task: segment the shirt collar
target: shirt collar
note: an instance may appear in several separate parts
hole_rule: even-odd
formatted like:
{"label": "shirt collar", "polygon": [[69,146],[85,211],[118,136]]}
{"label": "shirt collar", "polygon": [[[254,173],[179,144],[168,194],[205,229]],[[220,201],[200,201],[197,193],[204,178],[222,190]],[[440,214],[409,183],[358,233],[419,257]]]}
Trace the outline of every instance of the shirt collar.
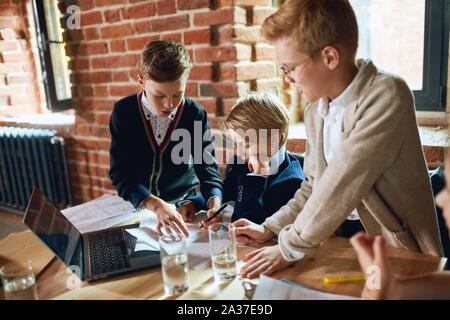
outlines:
{"label": "shirt collar", "polygon": [[178,109],[178,107],[174,109],[172,113],[167,117],[163,117],[159,116],[156,112],[151,106],[146,96],[145,90],[142,95],[141,102],[142,104],[148,112],[148,115],[152,117],[156,117],[164,119],[168,119],[173,120],[175,116]]}
{"label": "shirt collar", "polygon": [[276,153],[272,155],[269,161],[269,175],[273,175],[277,173],[281,164],[283,163],[285,159],[286,147],[284,144]]}
{"label": "shirt collar", "polygon": [[319,115],[324,118],[328,115],[329,107],[337,106],[346,107],[350,102],[353,96],[355,86],[358,82],[360,77],[364,70],[364,69],[368,64],[369,60],[359,60],[361,61],[358,67],[359,69],[356,75],[352,81],[342,93],[335,99],[333,101],[329,101],[327,97],[324,97],[319,100],[318,111]]}

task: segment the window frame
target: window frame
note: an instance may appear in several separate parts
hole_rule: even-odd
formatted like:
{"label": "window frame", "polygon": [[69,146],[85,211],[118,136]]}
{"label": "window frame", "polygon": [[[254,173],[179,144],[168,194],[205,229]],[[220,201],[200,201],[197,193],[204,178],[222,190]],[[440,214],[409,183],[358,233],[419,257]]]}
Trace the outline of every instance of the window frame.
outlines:
{"label": "window frame", "polygon": [[450,21],[449,16],[450,0],[426,0],[425,5],[424,55],[423,70],[423,86],[422,90],[413,90],[416,107],[416,111],[435,111],[442,112],[446,110],[447,81],[449,45],[449,25]]}
{"label": "window frame", "polygon": [[43,80],[47,105],[47,108],[54,112],[63,111],[72,108],[72,98],[68,99],[58,100],[56,91],[55,82],[49,44],[55,41],[49,41],[44,6],[44,2],[41,0],[31,0],[35,25],[36,35]]}

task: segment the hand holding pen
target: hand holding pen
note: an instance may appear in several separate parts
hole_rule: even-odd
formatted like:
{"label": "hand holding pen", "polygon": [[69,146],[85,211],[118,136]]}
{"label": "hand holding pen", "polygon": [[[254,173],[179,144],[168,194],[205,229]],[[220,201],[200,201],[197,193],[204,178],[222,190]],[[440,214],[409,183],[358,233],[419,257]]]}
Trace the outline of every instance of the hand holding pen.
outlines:
{"label": "hand holding pen", "polygon": [[[208,223],[217,217],[227,206],[226,202],[225,205],[224,203],[220,209],[219,209],[211,216],[204,221],[201,222],[199,226],[201,227],[199,228],[208,227]],[[215,221],[218,222],[220,221]]]}

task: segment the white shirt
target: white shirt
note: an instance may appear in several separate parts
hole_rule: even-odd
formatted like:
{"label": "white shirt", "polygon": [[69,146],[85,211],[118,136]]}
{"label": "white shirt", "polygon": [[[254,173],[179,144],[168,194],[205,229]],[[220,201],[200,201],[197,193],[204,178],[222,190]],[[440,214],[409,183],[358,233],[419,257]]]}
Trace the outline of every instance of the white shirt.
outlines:
{"label": "white shirt", "polygon": [[158,146],[162,144],[169,128],[176,114],[178,107],[167,117],[163,117],[159,116],[151,106],[148,101],[145,92],[142,95],[141,102],[144,107],[144,113],[147,120],[150,120],[151,127],[156,141]]}
{"label": "white shirt", "polygon": [[[341,140],[341,133],[343,114],[345,109],[352,97],[354,88],[363,70],[368,62],[364,59],[357,74],[349,85],[340,96],[330,102],[327,97],[319,99],[318,111],[319,115],[324,119],[323,134],[323,145],[325,159],[328,165],[332,160],[339,149]],[[285,260],[290,261],[298,260],[304,257],[304,253],[288,247],[285,247],[280,250]],[[346,219],[349,220],[358,220],[359,217],[355,208]],[[280,231],[279,238],[293,226],[293,224],[287,225]]]}
{"label": "white shirt", "polygon": [[[348,87],[337,98],[330,102],[329,102],[327,97],[320,99],[318,107],[318,114],[324,119],[323,134],[323,146],[325,159],[328,165],[331,162],[340,147],[341,139],[342,120],[345,108],[352,99],[352,97],[355,85],[358,81],[358,79],[364,68],[367,64],[367,61],[363,60],[358,72]],[[359,217],[355,208],[346,219],[349,220],[358,220]]]}

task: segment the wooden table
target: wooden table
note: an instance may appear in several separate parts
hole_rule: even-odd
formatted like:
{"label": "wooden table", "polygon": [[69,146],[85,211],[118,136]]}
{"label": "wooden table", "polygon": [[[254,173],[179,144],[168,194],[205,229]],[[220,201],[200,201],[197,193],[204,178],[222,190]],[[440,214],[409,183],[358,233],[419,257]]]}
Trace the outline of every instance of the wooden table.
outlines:
{"label": "wooden table", "polygon": [[[59,259],[55,259],[50,250],[44,246],[38,238],[28,231],[24,231],[10,236],[0,242],[0,260],[23,260],[29,257],[37,266],[36,270],[38,294],[40,299],[174,299],[165,295],[163,285],[161,269],[156,268],[90,283],[82,281],[79,289],[68,289],[74,286],[74,276]],[[348,239],[332,237],[313,255],[308,256],[291,266],[272,275],[273,278],[279,279],[284,278],[305,286],[325,292],[355,296],[360,296],[364,283],[323,284],[324,277],[361,275],[361,271],[354,251],[351,246]],[[177,298],[182,299],[206,299],[240,300],[245,299],[244,291],[241,281],[238,277],[231,282],[220,286],[214,283],[211,263],[199,270],[190,270],[190,277],[191,283],[188,291]],[[434,271],[442,271],[445,267],[447,259],[407,251],[389,247],[388,252],[395,274],[400,277],[416,275]],[[256,247],[238,247],[238,269],[244,264],[243,257]]]}

